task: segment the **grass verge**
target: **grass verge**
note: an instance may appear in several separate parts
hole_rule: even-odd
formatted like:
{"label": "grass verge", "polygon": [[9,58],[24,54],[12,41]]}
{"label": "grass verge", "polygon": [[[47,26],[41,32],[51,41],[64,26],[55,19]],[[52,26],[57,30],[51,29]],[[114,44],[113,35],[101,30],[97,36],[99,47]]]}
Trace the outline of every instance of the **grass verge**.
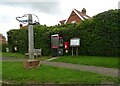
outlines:
{"label": "grass verge", "polygon": [[118,58],[116,57],[107,57],[93,56],[65,56],[57,59],[52,60],[52,61],[63,62],[75,64],[90,65],[95,66],[99,66],[111,68],[120,68],[120,65],[118,65]]}
{"label": "grass verge", "polygon": [[44,65],[42,65],[42,66],[35,69],[24,69],[23,64],[22,62],[3,62],[2,69],[3,67],[3,73],[2,77],[3,81],[7,81],[11,82],[15,84],[100,84],[105,81],[108,81],[113,83],[114,84],[118,84],[119,82],[118,78],[114,77],[109,77],[94,73],[83,71],[79,71],[70,69],[60,68]]}
{"label": "grass verge", "polygon": [[[25,54],[15,53],[8,53],[4,52],[0,55],[2,55],[2,57],[6,57],[19,58],[24,58],[28,59],[30,57],[28,56],[23,55]],[[36,57],[34,58],[42,61],[47,59],[51,57],[46,56],[42,56],[40,57]]]}
{"label": "grass verge", "polygon": [[28,56],[23,55],[25,54],[15,53],[10,53],[2,52],[2,57],[10,57],[23,58],[27,58]]}

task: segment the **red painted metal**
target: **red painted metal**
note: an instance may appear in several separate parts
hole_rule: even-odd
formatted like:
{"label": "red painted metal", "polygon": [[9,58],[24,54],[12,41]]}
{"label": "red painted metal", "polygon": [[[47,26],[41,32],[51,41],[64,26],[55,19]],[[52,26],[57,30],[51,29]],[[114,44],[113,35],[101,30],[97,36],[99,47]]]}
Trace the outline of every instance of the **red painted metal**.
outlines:
{"label": "red painted metal", "polygon": [[69,42],[64,42],[64,48],[67,49],[69,48]]}

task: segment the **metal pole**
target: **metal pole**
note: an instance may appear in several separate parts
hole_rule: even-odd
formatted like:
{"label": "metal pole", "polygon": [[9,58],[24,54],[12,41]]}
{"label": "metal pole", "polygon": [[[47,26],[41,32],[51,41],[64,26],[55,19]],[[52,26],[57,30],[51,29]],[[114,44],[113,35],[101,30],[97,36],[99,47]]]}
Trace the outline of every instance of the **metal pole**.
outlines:
{"label": "metal pole", "polygon": [[72,56],[74,56],[73,51],[73,46],[72,49]]}
{"label": "metal pole", "polygon": [[78,45],[76,48],[76,56],[78,56]]}
{"label": "metal pole", "polygon": [[28,31],[29,45],[29,59],[32,60],[34,59],[34,44],[33,31],[32,18],[32,14],[28,14]]}

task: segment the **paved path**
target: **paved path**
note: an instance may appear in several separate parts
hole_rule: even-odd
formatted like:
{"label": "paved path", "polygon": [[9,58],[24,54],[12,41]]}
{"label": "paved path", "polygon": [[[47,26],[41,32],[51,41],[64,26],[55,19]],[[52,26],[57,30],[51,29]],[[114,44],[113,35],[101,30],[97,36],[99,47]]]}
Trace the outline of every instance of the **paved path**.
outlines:
{"label": "paved path", "polygon": [[85,65],[73,64],[61,62],[55,62],[43,61],[42,64],[44,64],[52,66],[66,68],[73,69],[83,71],[88,71],[97,73],[102,74],[109,76],[118,77],[118,71],[120,71],[120,70],[117,69],[107,68],[102,67],[90,66]]}

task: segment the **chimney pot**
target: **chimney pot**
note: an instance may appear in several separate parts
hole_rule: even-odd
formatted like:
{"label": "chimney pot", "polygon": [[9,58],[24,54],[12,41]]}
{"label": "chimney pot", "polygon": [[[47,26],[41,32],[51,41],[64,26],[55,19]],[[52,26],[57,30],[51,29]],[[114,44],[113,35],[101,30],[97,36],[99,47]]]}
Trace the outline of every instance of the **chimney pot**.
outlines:
{"label": "chimney pot", "polygon": [[86,9],[84,7],[82,10],[82,13],[86,15]]}

